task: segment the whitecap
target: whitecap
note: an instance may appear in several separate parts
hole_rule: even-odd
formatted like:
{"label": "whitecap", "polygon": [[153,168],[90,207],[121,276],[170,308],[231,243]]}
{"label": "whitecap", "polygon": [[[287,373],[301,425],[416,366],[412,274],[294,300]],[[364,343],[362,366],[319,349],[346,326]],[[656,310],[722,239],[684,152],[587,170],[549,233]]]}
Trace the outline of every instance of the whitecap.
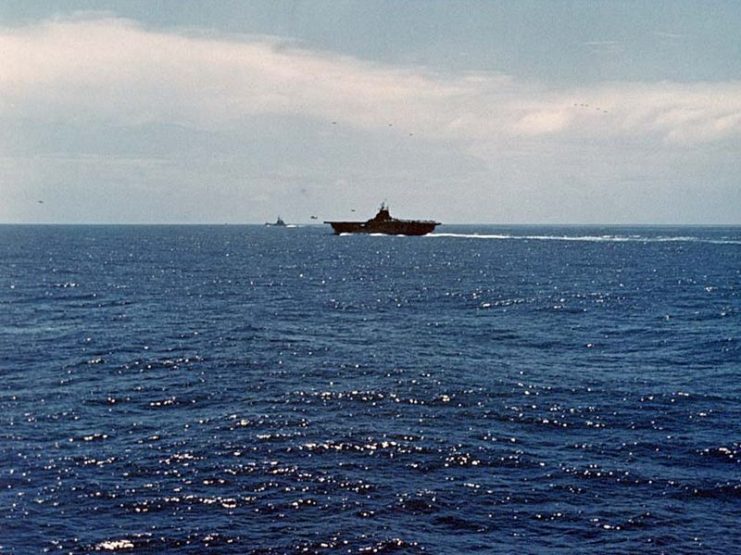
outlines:
{"label": "whitecap", "polygon": [[135,546],[130,540],[126,539],[122,539],[120,540],[110,540],[102,542],[96,545],[96,550],[113,551],[125,549],[133,549]]}

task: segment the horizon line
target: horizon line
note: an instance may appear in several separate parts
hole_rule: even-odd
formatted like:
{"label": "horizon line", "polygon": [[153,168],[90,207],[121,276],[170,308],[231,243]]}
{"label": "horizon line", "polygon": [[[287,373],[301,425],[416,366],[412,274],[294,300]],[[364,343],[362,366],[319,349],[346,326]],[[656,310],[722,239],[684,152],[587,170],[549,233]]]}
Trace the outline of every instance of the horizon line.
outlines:
{"label": "horizon line", "polygon": [[[459,222],[444,222],[437,225],[450,226],[464,226],[468,227],[477,226],[520,227],[553,227],[557,226],[570,227],[592,227],[597,226],[620,227],[741,227],[741,223],[650,223],[611,223],[599,222],[577,223],[559,222],[529,223]],[[60,227],[67,226],[80,226],[101,227],[105,226],[136,227],[164,227],[169,226],[188,227],[247,226],[266,227],[268,223],[244,222],[156,222],[0,222],[0,226],[6,227],[13,226],[56,226]],[[289,225],[304,227],[325,227],[326,223],[298,222],[285,222]]]}

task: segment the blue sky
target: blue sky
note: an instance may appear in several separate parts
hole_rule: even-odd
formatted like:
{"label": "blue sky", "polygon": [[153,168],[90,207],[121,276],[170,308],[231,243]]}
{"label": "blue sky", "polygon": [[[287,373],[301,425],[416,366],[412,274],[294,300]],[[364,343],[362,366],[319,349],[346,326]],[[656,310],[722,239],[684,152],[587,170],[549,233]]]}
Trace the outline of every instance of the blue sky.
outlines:
{"label": "blue sky", "polygon": [[741,224],[741,2],[394,1],[324,2],[63,1],[3,1],[0,12],[0,223],[261,223],[281,215],[288,221],[370,216],[384,199],[400,217],[427,217],[450,223]]}

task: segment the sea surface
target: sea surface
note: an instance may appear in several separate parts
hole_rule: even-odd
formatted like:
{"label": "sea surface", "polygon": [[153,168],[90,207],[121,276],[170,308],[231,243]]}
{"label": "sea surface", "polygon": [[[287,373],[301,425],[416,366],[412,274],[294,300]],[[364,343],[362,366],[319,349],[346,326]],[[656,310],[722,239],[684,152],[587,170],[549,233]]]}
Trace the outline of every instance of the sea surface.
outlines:
{"label": "sea surface", "polygon": [[260,226],[0,226],[0,553],[165,553],[273,554],[294,553],[535,553],[539,554],[646,553],[739,554],[741,540],[741,227],[517,227],[443,226],[427,237],[333,236],[326,225],[279,229]]}

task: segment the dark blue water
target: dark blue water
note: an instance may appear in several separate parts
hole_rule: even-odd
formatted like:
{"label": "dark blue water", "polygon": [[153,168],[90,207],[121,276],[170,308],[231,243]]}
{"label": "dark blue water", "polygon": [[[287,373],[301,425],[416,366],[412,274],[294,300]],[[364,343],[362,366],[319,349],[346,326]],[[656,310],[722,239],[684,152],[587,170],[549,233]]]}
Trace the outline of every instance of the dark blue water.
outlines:
{"label": "dark blue water", "polygon": [[741,228],[484,228],[444,226],[436,237],[332,236],[328,228],[0,226],[0,554],[65,552],[294,553],[732,553],[741,545],[741,292]]}

